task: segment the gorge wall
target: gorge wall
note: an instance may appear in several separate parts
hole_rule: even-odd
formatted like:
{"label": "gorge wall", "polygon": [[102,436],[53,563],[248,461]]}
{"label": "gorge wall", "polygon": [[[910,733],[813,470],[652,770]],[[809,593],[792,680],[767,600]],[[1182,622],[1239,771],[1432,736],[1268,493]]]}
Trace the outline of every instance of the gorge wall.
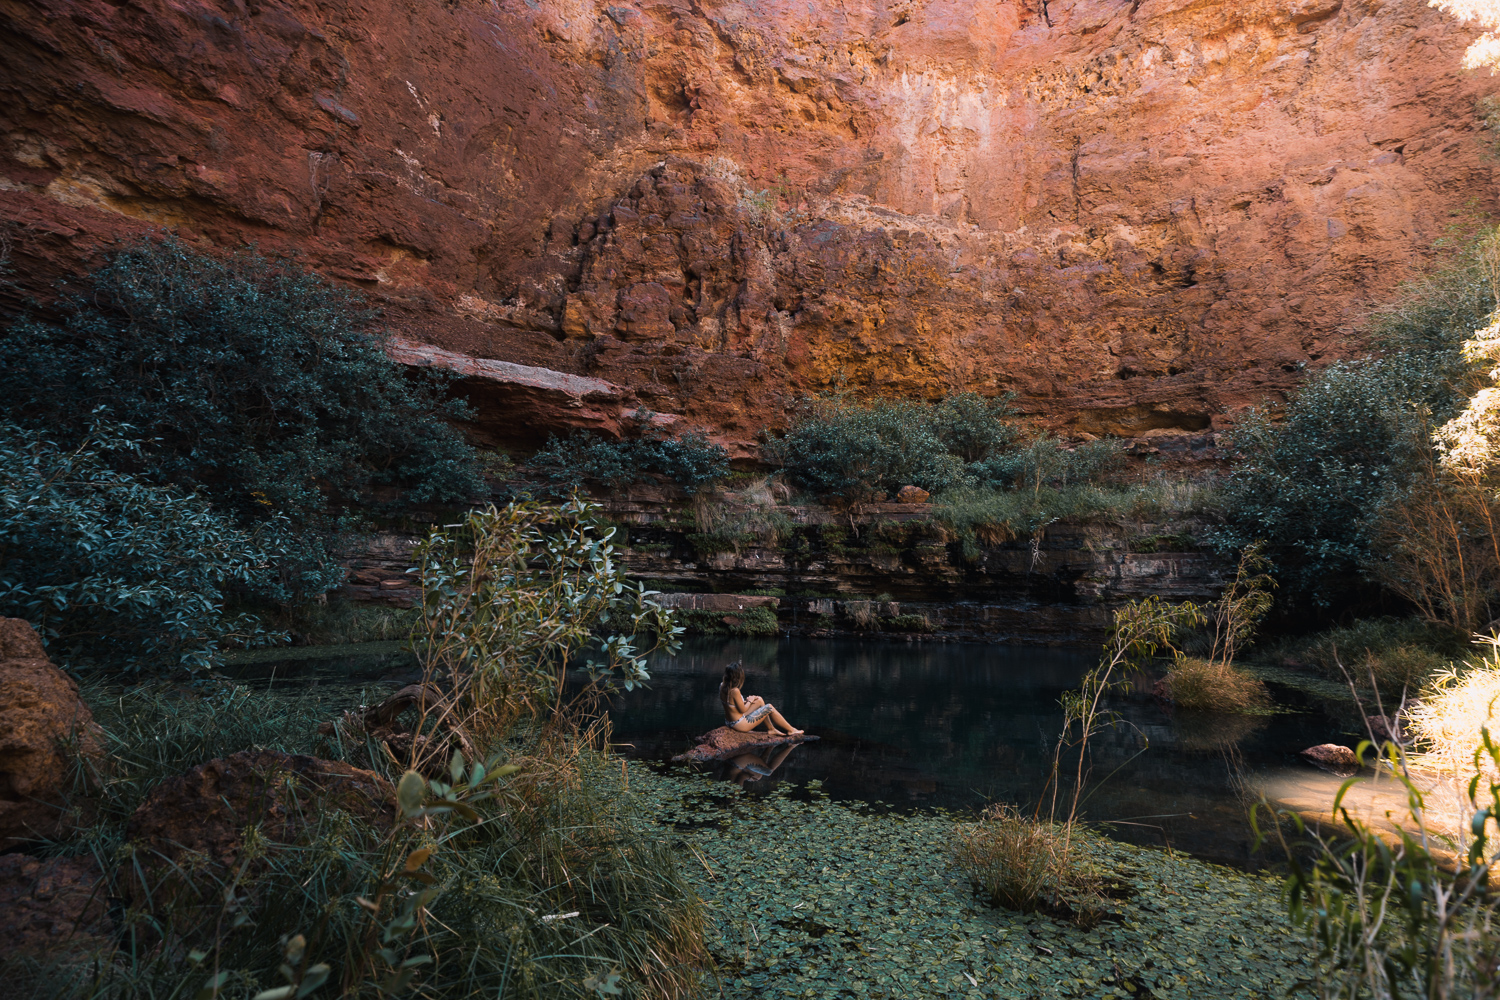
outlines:
{"label": "gorge wall", "polygon": [[1352,351],[1360,319],[1425,262],[1454,218],[1497,209],[1494,167],[1474,104],[1498,83],[1458,69],[1471,32],[1416,0],[911,0],[617,0],[0,0],[0,217],[10,269],[0,308],[47,295],[121,241],[156,226],[208,244],[294,251],[312,268],[377,296],[410,359],[483,368],[480,430],[498,442],[535,439],[556,426],[614,429],[633,406],[710,428],[742,457],[799,393],[842,383],[863,391],[931,397],[955,389],[1018,393],[1022,408],[1070,432],[1142,434],[1205,431],[1228,412],[1290,387],[1301,368]]}

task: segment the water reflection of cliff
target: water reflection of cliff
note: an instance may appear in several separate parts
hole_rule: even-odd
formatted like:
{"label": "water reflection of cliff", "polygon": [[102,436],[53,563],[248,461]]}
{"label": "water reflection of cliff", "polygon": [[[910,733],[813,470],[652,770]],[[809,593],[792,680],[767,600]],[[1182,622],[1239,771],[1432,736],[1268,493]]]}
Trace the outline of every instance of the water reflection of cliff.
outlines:
{"label": "water reflection of cliff", "polygon": [[[753,790],[779,782],[818,779],[832,796],[894,805],[965,806],[996,798],[1031,807],[1043,794],[1061,719],[1058,699],[1096,661],[1093,649],[1036,648],[957,644],[900,644],[801,639],[693,638],[678,656],[652,662],[653,689],[620,697],[613,710],[616,738],[639,756],[661,760],[681,751],[721,717],[715,690],[724,665],[739,658],[748,672],[747,693],[762,694],[793,722],[824,738],[792,757],[772,776],[746,785]],[[1175,716],[1143,698],[1116,705],[1125,723],[1096,737],[1087,766],[1098,785],[1084,805],[1090,819],[1124,821],[1118,832],[1132,840],[1162,843],[1226,861],[1245,862],[1251,844],[1243,806],[1244,790],[1268,770],[1300,766],[1291,755],[1328,735],[1327,721],[1314,713],[1263,718]]]}

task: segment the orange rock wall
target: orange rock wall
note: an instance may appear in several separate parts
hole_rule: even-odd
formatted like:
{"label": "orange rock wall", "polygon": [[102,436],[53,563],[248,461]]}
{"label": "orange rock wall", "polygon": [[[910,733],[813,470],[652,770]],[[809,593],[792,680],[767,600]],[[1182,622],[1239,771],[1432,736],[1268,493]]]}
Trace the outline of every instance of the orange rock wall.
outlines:
{"label": "orange rock wall", "polygon": [[[83,269],[120,240],[156,225],[214,245],[293,249],[318,270],[377,295],[402,336],[455,352],[604,379],[638,404],[710,427],[744,456],[796,394],[842,383],[867,392],[931,396],[955,389],[1017,392],[1025,409],[1076,432],[1193,431],[1294,382],[1300,367],[1350,352],[1362,317],[1426,260],[1457,214],[1495,211],[1496,185],[1474,103],[1500,83],[1458,69],[1471,34],[1419,0],[1029,0],[645,1],[547,0],[0,0],[0,217],[16,284],[0,290],[9,309]],[[566,413],[517,403],[486,415],[499,439],[566,425]]]}

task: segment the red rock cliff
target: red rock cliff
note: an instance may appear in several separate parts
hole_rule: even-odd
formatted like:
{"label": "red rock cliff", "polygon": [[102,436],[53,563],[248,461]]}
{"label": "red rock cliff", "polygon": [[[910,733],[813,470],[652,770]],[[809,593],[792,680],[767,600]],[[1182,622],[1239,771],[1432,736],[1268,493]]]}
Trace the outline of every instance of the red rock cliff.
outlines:
{"label": "red rock cliff", "polygon": [[[21,295],[41,292],[139,229],[164,225],[213,244],[295,248],[318,270],[377,295],[406,339],[479,357],[602,379],[621,401],[713,426],[742,452],[792,395],[840,381],[888,394],[1016,390],[1028,410],[1080,431],[1199,430],[1217,414],[1291,385],[1299,366],[1345,352],[1362,315],[1426,258],[1456,211],[1494,211],[1497,192],[1473,105],[1497,83],[1458,69],[1471,34],[1419,0],[1020,0],[756,0],[618,0],[267,0],[0,0],[0,210]],[[568,405],[534,408],[503,396],[485,417],[496,437],[526,436],[567,421]]]}

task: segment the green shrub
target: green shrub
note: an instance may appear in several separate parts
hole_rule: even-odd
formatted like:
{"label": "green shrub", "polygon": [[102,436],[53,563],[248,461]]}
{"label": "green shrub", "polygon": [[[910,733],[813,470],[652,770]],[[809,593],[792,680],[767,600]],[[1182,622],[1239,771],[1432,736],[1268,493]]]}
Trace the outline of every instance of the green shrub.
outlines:
{"label": "green shrub", "polygon": [[240,527],[203,498],[172,487],[148,485],[107,465],[105,455],[134,454],[139,449],[128,428],[100,425],[66,451],[38,433],[0,421],[0,615],[25,619],[37,626],[52,655],[72,666],[103,665],[136,669],[167,663],[194,668],[207,666],[222,643],[261,644],[282,639],[250,616],[225,613],[227,591],[233,586],[249,587],[261,580],[275,556],[278,522],[263,523],[259,536]]}
{"label": "green shrub", "polygon": [[746,610],[727,613],[714,611],[682,610],[674,612],[678,622],[688,633],[747,636],[772,636],[778,634],[780,626],[776,614],[771,608],[755,607]]}
{"label": "green shrub", "polygon": [[638,438],[614,442],[580,430],[564,438],[550,437],[546,447],[530,460],[531,467],[553,482],[575,485],[581,480],[597,483],[612,488],[647,481],[648,474],[657,473],[671,479],[690,496],[729,475],[728,452],[722,446],[711,443],[702,432],[689,432],[676,436],[665,436],[651,427],[649,413],[637,417]]}
{"label": "green shrub", "polygon": [[986,401],[967,393],[935,406],[896,400],[878,400],[865,405],[841,396],[827,396],[807,401],[785,436],[767,442],[767,456],[785,467],[789,481],[825,499],[846,505],[874,501],[907,484],[934,491],[962,485],[967,481],[965,454],[973,454],[980,458],[1008,442],[1013,434],[1004,422],[1010,411],[1006,401]]}
{"label": "green shrub", "polygon": [[[519,719],[545,718],[554,723],[574,708],[575,700],[632,688],[647,681],[646,656],[660,648],[675,654],[679,632],[673,612],[658,605],[642,585],[630,585],[612,542],[614,531],[597,523],[598,506],[576,498],[556,506],[527,501],[472,510],[462,522],[433,528],[412,552],[422,593],[416,648],[425,673],[452,687],[449,698],[468,726],[505,731]],[[590,683],[581,691],[567,692],[566,673],[581,660]],[[637,638],[648,640],[646,648],[637,648]]]}
{"label": "green shrub", "polygon": [[1270,700],[1264,684],[1230,663],[1183,656],[1176,659],[1164,679],[1164,688],[1172,701],[1183,709],[1231,713],[1252,712],[1266,707]]}
{"label": "green shrub", "polygon": [[1415,692],[1429,678],[1455,660],[1464,658],[1470,651],[1465,635],[1457,630],[1411,618],[1403,619],[1385,617],[1358,621],[1349,626],[1331,629],[1296,643],[1300,648],[1296,654],[1331,679],[1344,682],[1347,672],[1359,686],[1368,684],[1372,673],[1379,690],[1398,697],[1403,687]]}
{"label": "green shrub", "polygon": [[1118,470],[1125,460],[1117,441],[1102,438],[1069,450],[1060,440],[1048,435],[1040,435],[1016,450],[997,454],[970,466],[971,477],[979,486],[995,489],[1037,489],[1048,486],[1065,488],[1071,484],[1080,485],[1098,481]]}
{"label": "green shrub", "polygon": [[1374,555],[1373,521],[1384,507],[1420,478],[1431,429],[1451,417],[1473,388],[1473,373],[1461,358],[1460,345],[1475,329],[1487,325],[1495,301],[1482,259],[1484,240],[1473,240],[1429,277],[1403,287],[1394,304],[1371,318],[1371,342],[1384,356],[1336,363],[1310,376],[1285,407],[1255,412],[1229,435],[1236,464],[1224,489],[1225,526],[1218,539],[1226,549],[1238,549],[1258,538],[1264,539],[1282,586],[1301,602],[1326,607],[1355,581]]}
{"label": "green shrub", "polygon": [[903,633],[927,634],[935,631],[933,624],[925,614],[903,614],[894,616],[883,621],[881,626],[888,631]]}
{"label": "green shrub", "polygon": [[1225,524],[1215,539],[1224,548],[1240,548],[1256,539],[1265,539],[1278,579],[1298,597],[1324,607],[1336,592],[1347,589],[1371,554],[1370,520],[1401,484],[1415,476],[1420,456],[1411,449],[1423,446],[1422,415],[1410,405],[1415,401],[1435,411],[1452,407],[1454,400],[1437,359],[1413,355],[1336,363],[1309,379],[1276,418],[1268,411],[1253,412],[1234,431],[1231,441],[1236,463],[1225,485]]}
{"label": "green shrub", "polygon": [[443,401],[448,376],[398,365],[386,357],[376,315],[362,298],[292,264],[251,253],[208,257],[174,239],[148,240],[115,256],[90,278],[90,291],[57,305],[58,322],[22,317],[0,335],[0,413],[25,426],[43,429],[64,448],[84,439],[97,411],[136,429],[152,445],[122,468],[149,482],[199,490],[245,527],[279,520],[292,544],[276,555],[283,572],[267,579],[266,597],[281,602],[304,600],[332,587],[324,538],[358,514],[421,502],[464,500],[482,488],[472,452],[443,418],[465,416],[463,404]]}
{"label": "green shrub", "polygon": [[1038,537],[1049,525],[1062,521],[1116,523],[1128,520],[1167,520],[1199,513],[1212,507],[1215,495],[1212,489],[1160,479],[1141,484],[1111,487],[1084,484],[1023,490],[996,490],[972,487],[945,492],[934,499],[934,521],[947,527],[960,544],[962,557],[970,561],[978,559],[984,546],[998,546],[1016,538]]}

